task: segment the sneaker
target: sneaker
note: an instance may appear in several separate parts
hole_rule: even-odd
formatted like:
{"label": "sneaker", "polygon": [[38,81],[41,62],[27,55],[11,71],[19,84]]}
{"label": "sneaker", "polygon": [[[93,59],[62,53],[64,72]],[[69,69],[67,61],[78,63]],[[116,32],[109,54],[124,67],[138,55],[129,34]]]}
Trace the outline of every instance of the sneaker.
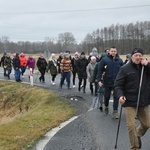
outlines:
{"label": "sneaker", "polygon": [[75,85],[73,85],[73,88],[75,88]]}
{"label": "sneaker", "polygon": [[105,106],[105,114],[108,114],[109,113],[109,109],[108,106]]}
{"label": "sneaker", "polygon": [[83,85],[81,85],[80,88],[81,90],[83,87]]}
{"label": "sneaker", "polygon": [[115,119],[119,119],[118,112],[118,110],[114,110],[113,113],[113,118]]}

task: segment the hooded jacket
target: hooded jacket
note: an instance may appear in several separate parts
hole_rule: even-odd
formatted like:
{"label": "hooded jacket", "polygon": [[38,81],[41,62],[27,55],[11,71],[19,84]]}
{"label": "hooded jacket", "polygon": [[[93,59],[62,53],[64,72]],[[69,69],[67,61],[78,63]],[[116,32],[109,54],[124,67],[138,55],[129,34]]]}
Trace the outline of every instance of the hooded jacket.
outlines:
{"label": "hooded jacket", "polygon": [[99,63],[98,64],[98,72],[97,79],[99,83],[102,79],[103,72],[105,71],[105,76],[104,74],[103,81],[104,87],[113,87],[114,85],[114,81],[118,73],[120,68],[123,64],[123,62],[121,58],[119,58],[116,54],[116,58],[114,60],[113,57],[110,55],[106,55],[108,56],[103,57]]}
{"label": "hooded jacket", "polygon": [[[142,67],[141,63],[139,69],[136,64],[134,64],[131,60],[129,63],[121,67],[121,68],[118,74],[114,84],[115,92],[116,95],[118,99],[122,96],[125,96],[126,98],[126,100],[124,104],[122,105],[125,107],[136,107],[137,103],[139,90],[141,74]],[[144,70],[142,80],[141,90],[140,95],[139,106],[146,106],[150,104],[150,64],[146,65],[148,66],[144,66]]]}
{"label": "hooded jacket", "polygon": [[21,53],[19,58],[20,60],[20,66],[22,66],[26,67],[27,59],[24,54],[25,53]]}

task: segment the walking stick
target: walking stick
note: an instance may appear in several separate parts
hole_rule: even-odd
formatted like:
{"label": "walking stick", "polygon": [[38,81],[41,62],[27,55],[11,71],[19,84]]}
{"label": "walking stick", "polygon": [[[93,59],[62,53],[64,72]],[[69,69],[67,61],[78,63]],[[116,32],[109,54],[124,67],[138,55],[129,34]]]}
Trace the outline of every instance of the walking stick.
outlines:
{"label": "walking stick", "polygon": [[144,66],[142,66],[141,77],[140,78],[140,82],[138,94],[137,104],[136,111],[135,119],[139,118],[138,117],[138,113],[139,105],[141,90],[141,87],[143,78]]}
{"label": "walking stick", "polygon": [[122,107],[121,105],[120,113],[119,122],[118,123],[117,134],[116,138],[115,149],[117,148],[117,144],[119,132],[121,119],[122,113]]}

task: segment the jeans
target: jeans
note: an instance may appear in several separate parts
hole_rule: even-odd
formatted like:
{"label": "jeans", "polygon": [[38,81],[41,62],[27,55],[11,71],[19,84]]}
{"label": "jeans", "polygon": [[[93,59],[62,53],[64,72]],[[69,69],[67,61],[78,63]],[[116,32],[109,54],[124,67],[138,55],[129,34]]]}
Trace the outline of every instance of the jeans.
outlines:
{"label": "jeans", "polygon": [[62,72],[62,78],[61,76],[60,86],[62,87],[63,84],[65,79],[66,79],[67,83],[67,87],[70,88],[70,82],[71,72],[70,71],[68,72]]}
{"label": "jeans", "polygon": [[15,77],[16,81],[20,80],[20,73],[21,75],[20,69],[15,69]]}

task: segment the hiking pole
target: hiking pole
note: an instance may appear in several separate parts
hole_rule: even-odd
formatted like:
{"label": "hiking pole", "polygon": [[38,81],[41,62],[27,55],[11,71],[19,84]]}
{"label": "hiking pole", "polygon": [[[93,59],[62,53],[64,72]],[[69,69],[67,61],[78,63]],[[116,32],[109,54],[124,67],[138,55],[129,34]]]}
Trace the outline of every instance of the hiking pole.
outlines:
{"label": "hiking pole", "polygon": [[118,123],[117,134],[116,138],[115,149],[117,148],[117,144],[119,132],[121,119],[122,113],[122,107],[121,105],[120,113],[119,122]]}
{"label": "hiking pole", "polygon": [[138,113],[139,105],[141,90],[141,87],[143,78],[144,66],[142,66],[141,77],[140,78],[140,82],[138,94],[137,105],[136,110],[135,119],[139,118],[138,117]]}

